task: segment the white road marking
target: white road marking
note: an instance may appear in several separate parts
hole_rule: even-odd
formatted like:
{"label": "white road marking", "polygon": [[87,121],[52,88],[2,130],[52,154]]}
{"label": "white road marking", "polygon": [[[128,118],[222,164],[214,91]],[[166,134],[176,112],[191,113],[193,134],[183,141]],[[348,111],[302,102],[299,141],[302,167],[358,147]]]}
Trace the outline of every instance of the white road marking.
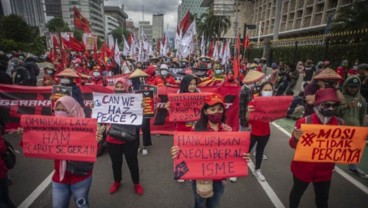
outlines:
{"label": "white road marking", "polygon": [[54,172],[51,172],[47,178],[29,195],[18,207],[19,208],[26,208],[30,207],[33,203],[47,187],[51,182],[52,177]]}
{"label": "white road marking", "polygon": [[[267,182],[267,180],[266,180],[263,182],[262,182],[257,179],[261,186],[264,190],[269,198],[276,208],[285,208],[285,207],[274,191],[271,187]],[[249,168],[252,172],[254,176],[255,167],[253,162],[251,161],[250,162],[249,160],[248,165]]]}
{"label": "white road marking", "polygon": [[[340,168],[336,166],[335,167],[335,171],[348,181],[354,185],[359,189],[363,191],[364,193],[368,194],[368,187],[364,185],[354,178],[348,174]],[[291,135],[288,131],[284,129],[280,126],[274,122],[272,122],[272,126],[273,125],[281,131],[290,138]]]}

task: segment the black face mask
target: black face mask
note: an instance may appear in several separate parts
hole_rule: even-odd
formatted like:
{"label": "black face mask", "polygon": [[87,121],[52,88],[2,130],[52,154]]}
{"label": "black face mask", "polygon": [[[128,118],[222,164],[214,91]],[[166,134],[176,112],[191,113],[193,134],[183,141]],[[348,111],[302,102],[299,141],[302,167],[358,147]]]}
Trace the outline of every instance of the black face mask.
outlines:
{"label": "black face mask", "polygon": [[321,108],[320,111],[321,114],[326,117],[332,117],[334,114],[334,110],[329,109],[325,109]]}

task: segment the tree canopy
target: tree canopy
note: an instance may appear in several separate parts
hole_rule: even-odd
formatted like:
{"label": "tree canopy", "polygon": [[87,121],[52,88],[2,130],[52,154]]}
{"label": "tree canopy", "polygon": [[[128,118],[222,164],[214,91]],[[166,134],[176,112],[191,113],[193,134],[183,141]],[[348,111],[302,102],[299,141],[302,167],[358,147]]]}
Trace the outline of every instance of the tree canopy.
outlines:
{"label": "tree canopy", "polygon": [[200,34],[204,33],[205,38],[221,38],[222,35],[227,32],[230,27],[231,27],[231,23],[229,17],[223,16],[215,16],[214,13],[213,9],[209,9],[208,13],[204,13],[200,15],[198,19],[196,19],[197,27],[199,35]]}
{"label": "tree canopy", "polygon": [[60,17],[56,17],[52,19],[46,24],[47,29],[48,27],[49,32],[69,32],[71,31],[67,23],[64,22],[63,19],[59,18]]}
{"label": "tree canopy", "polygon": [[355,1],[352,6],[348,7],[341,7],[338,11],[337,16],[333,23],[332,28],[333,32],[334,31],[355,30],[364,28],[368,28],[368,1]]}

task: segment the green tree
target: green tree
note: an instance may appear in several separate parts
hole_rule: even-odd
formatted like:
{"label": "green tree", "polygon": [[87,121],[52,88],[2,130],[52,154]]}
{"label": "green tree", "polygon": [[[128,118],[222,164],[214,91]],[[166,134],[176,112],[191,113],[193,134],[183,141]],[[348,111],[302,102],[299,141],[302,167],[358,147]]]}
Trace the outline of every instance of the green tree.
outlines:
{"label": "green tree", "polygon": [[2,31],[2,37],[6,39],[11,39],[17,41],[23,42],[30,41],[31,39],[30,34],[29,36],[30,30],[30,29],[26,22],[20,17],[14,14],[10,15],[3,18],[1,31]]}
{"label": "green tree", "polygon": [[128,38],[129,32],[130,31],[124,30],[120,27],[116,29],[111,32],[112,36],[113,36],[114,40],[117,39],[119,44],[121,44],[123,42],[123,38],[122,37],[124,36],[126,40]]}
{"label": "green tree", "polygon": [[83,36],[84,31],[83,31],[80,29],[75,28],[73,32],[73,35],[76,40],[77,38],[77,40],[82,42]]}
{"label": "green tree", "polygon": [[332,31],[334,31],[355,30],[359,29],[368,28],[368,1],[355,1],[351,7],[341,7],[338,11],[336,19],[333,22],[332,27]]}
{"label": "green tree", "polygon": [[71,31],[67,23],[64,22],[63,19],[59,18],[60,17],[56,17],[52,19],[46,24],[47,29],[48,27],[49,32],[69,32]]}
{"label": "green tree", "polygon": [[198,34],[200,34],[204,33],[206,39],[211,38],[221,38],[222,35],[226,33],[231,26],[231,23],[229,17],[223,16],[215,16],[214,13],[213,9],[209,9],[208,13],[204,13],[200,15],[196,22],[197,24],[197,28]]}

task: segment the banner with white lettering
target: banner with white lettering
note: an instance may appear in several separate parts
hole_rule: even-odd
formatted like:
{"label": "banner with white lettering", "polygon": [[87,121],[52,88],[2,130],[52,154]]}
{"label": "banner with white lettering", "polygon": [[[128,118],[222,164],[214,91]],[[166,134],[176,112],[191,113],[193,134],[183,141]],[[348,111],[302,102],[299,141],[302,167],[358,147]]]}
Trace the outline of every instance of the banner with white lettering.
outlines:
{"label": "banner with white lettering", "polygon": [[93,93],[94,107],[92,111],[92,118],[96,118],[98,121],[98,123],[109,123],[122,124],[141,125],[143,118],[143,99],[142,94],[125,93],[117,94]]}

